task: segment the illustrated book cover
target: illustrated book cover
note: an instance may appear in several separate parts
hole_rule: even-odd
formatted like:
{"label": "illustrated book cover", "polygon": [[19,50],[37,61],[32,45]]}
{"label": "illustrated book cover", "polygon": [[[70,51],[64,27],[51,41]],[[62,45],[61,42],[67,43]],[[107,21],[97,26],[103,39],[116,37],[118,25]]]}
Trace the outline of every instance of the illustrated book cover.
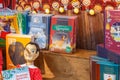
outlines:
{"label": "illustrated book cover", "polygon": [[23,67],[19,68],[16,68],[8,70],[3,70],[2,73],[3,80],[31,80],[30,77],[29,68],[27,67]]}
{"label": "illustrated book cover", "polygon": [[30,28],[29,33],[30,34],[34,35],[35,37],[35,42],[39,45],[40,49],[48,49],[49,39],[49,35],[50,31],[49,28],[50,30],[51,18],[52,14],[32,14],[28,15],[28,19],[27,17],[28,23],[28,27]]}
{"label": "illustrated book cover", "polygon": [[70,53],[74,52],[76,48],[76,32],[77,20],[77,16],[64,16],[56,15],[52,17],[51,21],[50,36],[49,50],[55,52]]}
{"label": "illustrated book cover", "polygon": [[90,58],[90,75],[91,79],[89,80],[118,80],[119,76],[119,64],[116,64],[112,62],[107,59],[96,56],[94,56]]}
{"label": "illustrated book cover", "polygon": [[105,43],[104,41],[105,45],[105,48],[110,49],[112,49],[120,51],[120,10],[108,10],[110,11],[106,11],[105,14],[105,29],[104,27],[105,31],[105,36],[104,34],[105,38]]}
{"label": "illustrated book cover", "polygon": [[16,34],[8,34],[6,37],[6,62],[7,66],[6,64],[7,68],[8,69],[12,68],[12,67],[17,65],[20,64],[24,64],[25,62],[23,54],[24,49],[25,45],[31,41],[34,41],[34,37],[32,35],[28,35]]}

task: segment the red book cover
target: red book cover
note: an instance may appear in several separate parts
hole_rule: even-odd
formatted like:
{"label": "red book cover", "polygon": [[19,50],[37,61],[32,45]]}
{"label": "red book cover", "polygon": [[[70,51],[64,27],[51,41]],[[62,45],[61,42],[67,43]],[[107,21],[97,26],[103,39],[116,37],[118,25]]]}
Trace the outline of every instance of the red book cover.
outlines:
{"label": "red book cover", "polygon": [[76,30],[77,20],[77,16],[65,16],[55,15],[57,16],[53,16],[51,22],[50,37],[50,41],[49,50],[51,51],[58,52],[67,53],[71,53],[75,50],[76,46]]}
{"label": "red book cover", "polygon": [[120,51],[120,10],[108,10],[110,11],[106,11],[105,14],[105,48],[109,49],[116,50]]}
{"label": "red book cover", "polygon": [[96,75],[95,79],[96,78],[95,80],[100,80],[100,64],[96,64],[95,67],[95,77]]}
{"label": "red book cover", "polygon": [[96,74],[95,76],[96,72],[95,74],[96,69],[95,71],[96,67],[95,69],[96,64],[97,63],[90,58],[90,80],[96,80]]}

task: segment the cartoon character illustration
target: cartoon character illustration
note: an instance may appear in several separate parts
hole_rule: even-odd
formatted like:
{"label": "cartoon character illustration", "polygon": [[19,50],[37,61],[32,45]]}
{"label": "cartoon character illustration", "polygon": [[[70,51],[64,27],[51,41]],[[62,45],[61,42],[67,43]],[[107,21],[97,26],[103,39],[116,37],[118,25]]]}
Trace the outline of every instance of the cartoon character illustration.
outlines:
{"label": "cartoon character illustration", "polygon": [[65,49],[67,47],[65,46],[70,46],[70,39],[68,34],[66,33],[62,33],[56,32],[52,39],[52,43],[50,47],[61,49]]}
{"label": "cartoon character illustration", "polygon": [[3,31],[10,32],[10,30],[11,20],[10,19],[2,18],[4,19],[0,18],[0,31]]}
{"label": "cartoon character illustration", "polygon": [[107,80],[112,80],[111,76],[109,76]]}

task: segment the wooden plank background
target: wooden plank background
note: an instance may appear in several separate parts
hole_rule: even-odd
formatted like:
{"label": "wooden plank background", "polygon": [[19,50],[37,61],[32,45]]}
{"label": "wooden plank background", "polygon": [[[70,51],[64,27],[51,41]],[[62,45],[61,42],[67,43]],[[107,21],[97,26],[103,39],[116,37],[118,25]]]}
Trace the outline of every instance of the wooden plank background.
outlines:
{"label": "wooden plank background", "polygon": [[79,22],[77,29],[77,48],[80,49],[97,50],[96,49],[96,45],[102,43],[103,43],[104,39],[104,35],[103,37],[104,34],[103,29],[104,26],[103,25],[104,21],[103,14],[101,13],[96,14],[92,16],[87,13],[88,12],[82,11],[78,16],[78,24]]}

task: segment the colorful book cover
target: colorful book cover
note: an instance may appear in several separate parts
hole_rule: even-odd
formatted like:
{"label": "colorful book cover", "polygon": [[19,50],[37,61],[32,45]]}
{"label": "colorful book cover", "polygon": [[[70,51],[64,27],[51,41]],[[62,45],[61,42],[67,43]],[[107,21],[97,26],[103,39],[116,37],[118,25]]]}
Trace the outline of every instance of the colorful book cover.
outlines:
{"label": "colorful book cover", "polygon": [[23,67],[19,68],[16,68],[8,70],[3,70],[2,72],[3,80],[31,80],[30,77],[29,68],[27,67]]}
{"label": "colorful book cover", "polygon": [[77,20],[77,16],[65,16],[55,15],[54,17],[53,15],[51,22],[50,37],[49,50],[55,52],[70,53],[74,52],[76,48],[76,32]]}
{"label": "colorful book cover", "polygon": [[[102,71],[105,71],[102,68],[104,64],[104,67],[111,67],[111,66],[115,66],[118,69],[119,65],[118,64],[115,64],[107,59],[96,56],[92,56],[92,57],[90,57],[90,77],[92,78],[90,80],[105,80],[105,79],[103,79],[103,76],[104,74],[102,74]],[[118,73],[116,73],[117,77],[118,77]],[[105,74],[105,77],[106,77],[106,74]],[[110,72],[109,74],[111,74]],[[117,78],[115,80],[117,80]],[[101,66],[102,66],[102,67]],[[113,68],[114,68],[114,67]],[[107,79],[106,79],[107,80]]]}
{"label": "colorful book cover", "polygon": [[14,33],[19,33],[18,23],[17,20],[17,16],[15,15],[11,15],[3,16],[5,15],[0,15],[0,31],[2,31]]}
{"label": "colorful book cover", "polygon": [[29,33],[30,34],[34,35],[35,37],[35,41],[39,46],[41,49],[48,49],[49,40],[49,36],[50,30],[49,31],[50,27],[51,19],[52,14],[31,14],[29,15],[28,16],[28,27],[30,28]]}
{"label": "colorful book cover", "polygon": [[20,34],[28,34],[29,32],[29,28],[27,24],[28,23],[27,18],[28,13],[26,12],[22,12],[24,13],[17,13],[17,16],[19,29]]}
{"label": "colorful book cover", "polygon": [[119,65],[118,64],[106,63],[99,62],[100,66],[100,80],[120,80],[118,79],[119,77]]}
{"label": "colorful book cover", "polygon": [[15,34],[8,34],[6,37],[6,63],[7,69],[9,69],[19,64],[24,64],[25,62],[23,54],[24,49],[25,45],[31,41],[34,41],[34,37],[30,35]]}
{"label": "colorful book cover", "polygon": [[105,48],[110,49],[112,49],[120,51],[120,10],[108,10],[110,11],[106,11],[105,14]]}
{"label": "colorful book cover", "polygon": [[102,58],[98,56],[91,56],[90,59],[90,80],[100,80],[100,68],[99,64],[96,63],[99,61],[101,61],[106,62],[104,61],[108,62],[108,59]]}

